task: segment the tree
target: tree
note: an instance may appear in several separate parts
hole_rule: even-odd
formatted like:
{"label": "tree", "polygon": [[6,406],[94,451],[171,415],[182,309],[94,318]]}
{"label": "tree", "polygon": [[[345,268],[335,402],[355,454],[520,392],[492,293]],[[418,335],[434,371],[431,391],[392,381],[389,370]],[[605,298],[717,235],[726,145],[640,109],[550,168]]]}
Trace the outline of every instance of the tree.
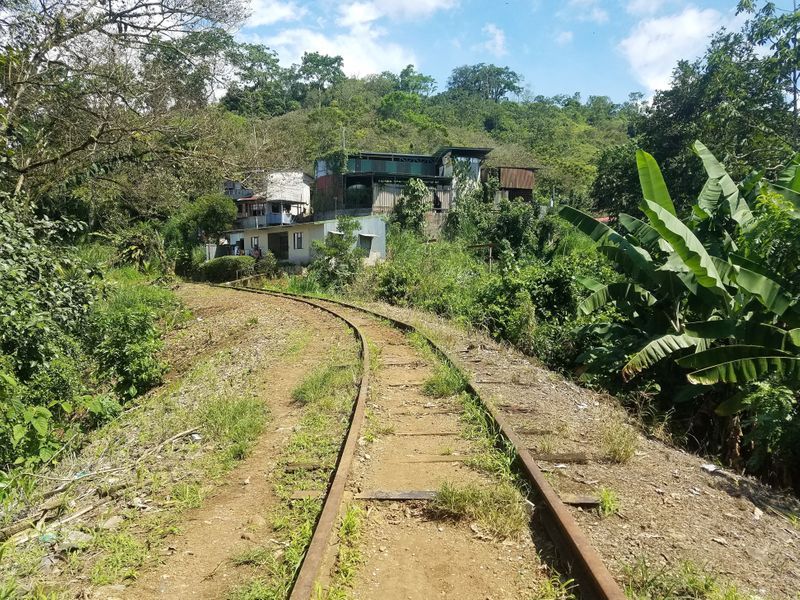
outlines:
{"label": "tree", "polygon": [[432,204],[430,191],[421,179],[413,178],[406,183],[402,195],[394,209],[392,220],[402,230],[411,231],[418,235],[422,235],[424,229],[426,213],[431,210]]}
{"label": "tree", "polygon": [[150,52],[156,44],[177,44],[180,38],[218,26],[223,27],[239,23],[243,16],[241,0],[179,0],[153,3],[146,0],[129,0],[122,4],[105,6],[89,0],[22,0],[6,5],[0,17],[4,46],[0,59],[0,104],[3,108],[0,124],[5,159],[0,164],[0,188],[17,195],[26,190],[33,201],[41,199],[43,188],[63,187],[92,174],[106,172],[127,163],[185,152],[186,130],[184,122],[168,118],[162,111],[147,111],[146,99],[152,96],[152,86],[165,83],[146,79],[148,62],[131,60],[131,55]]}
{"label": "tree", "polygon": [[[563,206],[558,213],[598,243],[598,250],[610,257],[630,280],[604,286],[586,278],[582,282],[592,293],[578,308],[585,316],[611,304],[622,317],[616,326],[610,328],[607,323],[594,323],[588,327],[609,343],[605,350],[592,352],[597,367],[606,368],[610,361],[622,362],[621,373],[626,380],[670,357],[687,370],[690,385],[741,384],[774,374],[800,383],[800,300],[781,276],[760,256],[751,252],[747,258],[740,255],[734,238],[738,231],[749,231],[756,221],[744,196],[763,195],[775,187],[761,179],[738,186],[705,145],[697,141],[693,147],[709,176],[688,219],[680,220],[655,159],[639,149],[636,159],[643,197],[640,206],[647,222],[623,213],[618,219],[627,232],[623,235],[574,208]],[[793,183],[783,193],[790,197],[800,192],[798,163],[791,164],[786,177]]]}
{"label": "tree", "polygon": [[236,46],[230,53],[230,61],[237,79],[231,84],[221,102],[228,109],[241,115],[266,116],[274,116],[283,114],[298,106],[297,100],[298,92],[296,88],[298,81],[298,75],[295,69],[285,69],[280,66],[277,53],[263,45],[244,43]]}
{"label": "tree", "polygon": [[434,78],[418,72],[413,65],[410,64],[401,71],[399,77],[399,90],[426,97],[432,95],[436,89],[436,83]]}
{"label": "tree", "polygon": [[314,52],[305,52],[302,58],[298,71],[301,78],[314,88],[316,89],[318,102],[317,107],[321,109],[323,94],[327,87],[340,81],[345,77],[343,70],[343,60],[341,56],[330,56]]}
{"label": "tree", "polygon": [[740,0],[737,9],[737,14],[746,13],[752,16],[745,26],[744,31],[750,43],[760,48],[767,48],[770,52],[765,63],[774,81],[783,91],[789,101],[792,114],[791,140],[795,148],[800,147],[800,76],[800,43],[798,39],[800,28],[800,14],[794,1],[793,11],[783,11],[777,8],[774,2],[765,2],[761,10],[756,10],[756,2],[752,0]]}
{"label": "tree", "polygon": [[480,96],[485,99],[498,102],[510,93],[519,94],[523,90],[519,84],[523,78],[518,74],[507,67],[501,67],[491,64],[480,63],[476,65],[465,65],[454,69],[448,80],[448,89],[452,91],[463,91]]}
{"label": "tree", "polygon": [[343,215],[338,218],[337,225],[337,232],[330,232],[324,241],[316,240],[311,244],[316,256],[310,267],[311,274],[318,281],[322,287],[330,289],[340,289],[353,281],[362,267],[365,254],[364,250],[356,246],[357,239],[355,233],[361,228],[358,220],[350,216]]}

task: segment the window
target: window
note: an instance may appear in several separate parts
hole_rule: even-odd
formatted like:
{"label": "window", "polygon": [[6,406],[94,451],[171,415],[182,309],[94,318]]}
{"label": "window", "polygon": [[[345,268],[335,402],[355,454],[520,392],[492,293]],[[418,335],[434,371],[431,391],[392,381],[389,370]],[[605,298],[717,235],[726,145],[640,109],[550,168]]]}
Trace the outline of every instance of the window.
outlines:
{"label": "window", "polygon": [[368,256],[371,251],[372,242],[373,236],[367,235],[359,234],[358,245],[359,248],[363,249]]}
{"label": "window", "polygon": [[303,248],[303,232],[294,232],[293,235],[293,247],[296,251]]}
{"label": "window", "polygon": [[257,236],[253,236],[251,237],[250,246],[252,248],[258,248],[259,246],[259,237]]}
{"label": "window", "polygon": [[271,208],[271,212],[275,214],[279,214],[281,210],[281,206],[280,203],[272,203],[270,204]]}

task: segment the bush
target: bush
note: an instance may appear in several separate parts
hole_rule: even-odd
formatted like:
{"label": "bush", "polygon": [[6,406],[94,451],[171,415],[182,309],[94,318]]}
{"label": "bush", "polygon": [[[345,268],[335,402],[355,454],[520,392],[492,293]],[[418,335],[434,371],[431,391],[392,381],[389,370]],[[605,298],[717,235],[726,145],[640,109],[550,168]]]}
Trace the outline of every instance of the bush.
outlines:
{"label": "bush", "polygon": [[263,275],[267,277],[275,277],[280,272],[278,261],[272,252],[266,251],[260,259],[255,262],[254,271],[257,274]]}
{"label": "bush", "polygon": [[256,260],[252,257],[248,256],[225,256],[203,263],[198,270],[198,275],[201,280],[217,283],[231,281],[237,278],[253,272]]}

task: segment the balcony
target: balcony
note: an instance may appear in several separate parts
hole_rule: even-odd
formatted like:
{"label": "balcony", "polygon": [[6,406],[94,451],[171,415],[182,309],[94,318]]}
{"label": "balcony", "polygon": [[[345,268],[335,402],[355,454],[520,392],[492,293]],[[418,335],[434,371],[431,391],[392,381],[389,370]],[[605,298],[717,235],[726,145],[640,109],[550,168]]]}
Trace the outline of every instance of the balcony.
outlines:
{"label": "balcony", "polygon": [[265,215],[242,217],[236,219],[235,226],[238,229],[262,228],[271,226],[288,225],[293,223],[295,216],[285,212],[275,213],[270,212]]}

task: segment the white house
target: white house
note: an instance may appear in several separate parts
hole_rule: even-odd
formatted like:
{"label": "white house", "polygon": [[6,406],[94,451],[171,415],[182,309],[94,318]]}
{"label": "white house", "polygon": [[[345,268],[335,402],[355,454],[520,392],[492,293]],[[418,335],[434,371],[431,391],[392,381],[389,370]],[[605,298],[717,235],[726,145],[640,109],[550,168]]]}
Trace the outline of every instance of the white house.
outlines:
{"label": "white house", "polygon": [[[250,254],[257,248],[264,252],[268,250],[274,254],[278,260],[304,266],[313,260],[312,242],[325,239],[329,235],[342,235],[337,231],[337,220],[325,220],[259,227],[247,227],[230,231],[227,236],[230,246],[246,254]],[[377,215],[355,217],[361,227],[356,233],[357,240],[356,244],[367,252],[366,261],[371,264],[386,256],[386,226],[385,217]]]}
{"label": "white house", "polygon": [[292,223],[307,217],[310,213],[310,201],[312,178],[301,170],[286,170],[273,172],[258,172],[250,176],[251,188],[244,188],[240,182],[228,180],[223,185],[224,192],[234,200],[237,207],[237,214],[235,225],[236,229],[265,227]]}

